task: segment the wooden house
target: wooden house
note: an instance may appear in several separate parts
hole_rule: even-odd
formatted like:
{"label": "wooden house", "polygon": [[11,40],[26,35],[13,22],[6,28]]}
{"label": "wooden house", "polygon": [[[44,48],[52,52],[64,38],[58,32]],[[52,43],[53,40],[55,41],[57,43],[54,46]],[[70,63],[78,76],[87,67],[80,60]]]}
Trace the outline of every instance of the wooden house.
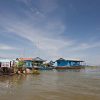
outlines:
{"label": "wooden house", "polygon": [[33,59],[34,65],[39,66],[44,65],[42,64],[46,61],[38,57],[37,57]]}
{"label": "wooden house", "polygon": [[61,69],[66,68],[81,68],[82,64],[82,62],[83,62],[85,61],[78,60],[74,60],[70,59],[72,60],[68,60],[61,58],[57,60],[56,61],[57,64],[56,68],[63,68]]}
{"label": "wooden house", "polygon": [[8,74],[13,73],[13,67],[14,61],[10,59],[0,59],[0,72],[1,76],[3,74]]}
{"label": "wooden house", "polygon": [[18,61],[23,61],[24,63],[24,67],[28,68],[32,68],[33,66],[33,58],[17,58]]}

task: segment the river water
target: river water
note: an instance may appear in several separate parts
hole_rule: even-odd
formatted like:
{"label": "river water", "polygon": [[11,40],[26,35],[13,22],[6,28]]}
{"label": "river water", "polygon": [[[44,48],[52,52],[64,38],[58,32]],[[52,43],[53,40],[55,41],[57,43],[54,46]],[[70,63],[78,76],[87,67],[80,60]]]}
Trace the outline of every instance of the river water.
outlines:
{"label": "river water", "polygon": [[79,70],[75,70],[57,71],[56,70],[50,71],[41,71],[41,74],[39,75],[23,75],[5,76],[0,76],[0,100],[100,100],[100,68],[85,68],[87,69]]}

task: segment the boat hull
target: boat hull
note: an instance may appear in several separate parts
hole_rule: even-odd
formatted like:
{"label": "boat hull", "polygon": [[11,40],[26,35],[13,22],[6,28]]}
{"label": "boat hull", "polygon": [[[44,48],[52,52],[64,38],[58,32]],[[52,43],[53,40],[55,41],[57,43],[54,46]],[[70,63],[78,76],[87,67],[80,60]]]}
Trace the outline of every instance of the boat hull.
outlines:
{"label": "boat hull", "polygon": [[56,67],[54,68],[58,70],[62,70],[73,69],[82,69],[84,67],[80,66],[67,67],[68,66],[64,67],[60,66],[62,67]]}

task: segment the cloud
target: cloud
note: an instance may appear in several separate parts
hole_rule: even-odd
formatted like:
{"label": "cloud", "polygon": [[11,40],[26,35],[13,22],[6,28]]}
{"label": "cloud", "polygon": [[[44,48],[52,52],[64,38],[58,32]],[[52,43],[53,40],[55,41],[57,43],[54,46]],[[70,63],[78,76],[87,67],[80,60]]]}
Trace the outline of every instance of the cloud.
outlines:
{"label": "cloud", "polygon": [[[31,11],[33,11],[37,9],[39,12],[40,14],[42,12],[46,14],[47,13],[49,13],[55,11],[58,7],[59,6],[57,2],[59,0],[36,0],[35,2],[32,0],[17,0],[17,1],[21,2],[26,5],[30,10],[31,8]],[[35,9],[34,10],[34,8],[35,8]]]}
{"label": "cloud", "polygon": [[[27,7],[28,10],[25,10],[20,8],[20,11],[23,12],[22,15],[27,17],[24,17],[23,20],[19,14],[17,18],[16,15],[16,14],[11,13],[7,14],[5,12],[5,16],[1,15],[0,18],[1,18],[0,20],[3,24],[2,25],[4,29],[7,32],[9,32],[13,34],[19,35],[19,36],[24,38],[30,41],[32,42],[34,48],[39,50],[39,52],[44,53],[49,56],[54,56],[52,57],[59,55],[58,53],[60,49],[64,47],[68,47],[73,44],[73,41],[67,38],[64,41],[61,37],[61,36],[64,32],[66,29],[66,27],[62,20],[58,20],[56,19],[54,20],[50,17],[52,16],[41,16],[44,14],[40,11],[42,10],[37,9],[37,7],[35,7],[29,6],[31,1],[28,2],[27,0],[24,2],[26,6],[27,5],[28,9]],[[50,11],[50,12],[54,10],[54,9],[48,7],[47,9],[49,9],[48,12]],[[42,8],[45,10],[47,10],[43,8],[43,3],[40,3]],[[52,5],[53,1],[48,1],[51,2]],[[46,4],[47,2],[49,6],[49,4],[47,1]],[[38,11],[38,15],[37,13]]]}
{"label": "cloud", "polygon": [[12,50],[17,49],[13,47],[5,44],[0,44],[0,50]]}
{"label": "cloud", "polygon": [[[88,43],[78,43],[74,40],[66,38],[66,40],[61,38],[61,35],[65,32],[66,28],[66,27],[63,23],[62,21],[58,21],[58,20],[53,21],[45,19],[42,21],[45,23],[41,24],[41,19],[39,18],[37,18],[37,20],[33,20],[36,19],[33,17],[32,19],[31,15],[32,17],[31,12],[26,19],[22,21],[16,18],[17,19],[8,19],[7,17],[3,17],[2,22],[3,20],[3,24],[2,24],[7,32],[11,32],[13,34],[19,35],[19,36],[24,38],[30,41],[31,41],[31,42],[37,51],[36,52],[37,56],[39,54],[43,55],[44,53],[46,57],[47,56],[52,58],[56,58],[67,55],[67,54],[72,52],[77,53],[75,52],[85,50],[87,49],[97,47],[99,46],[99,43],[93,43],[92,45]],[[25,12],[22,13],[26,14]],[[65,50],[62,49],[65,48]],[[64,51],[63,52],[63,53],[60,52]],[[28,23],[27,21],[28,19]],[[38,20],[38,22],[36,21]],[[33,51],[35,51],[34,49]],[[34,53],[35,55],[35,52]]]}
{"label": "cloud", "polygon": [[75,52],[76,51],[80,51],[89,49],[93,48],[100,47],[100,43],[98,42],[94,42],[90,44],[88,43],[81,43],[76,45],[79,45],[71,49],[73,50],[70,50]]}
{"label": "cloud", "polygon": [[[13,34],[16,34],[29,40],[33,43],[33,46],[36,46],[38,49],[43,51],[48,54],[50,57],[52,54],[53,56],[58,55],[57,53],[58,53],[58,51],[62,48],[66,46],[66,47],[72,45],[72,41],[71,40],[66,40],[66,41],[63,40],[58,38],[60,33],[59,32],[61,31],[62,32],[62,29],[61,30],[59,30],[59,32],[55,33],[55,31],[58,31],[53,29],[53,31],[51,32],[47,30],[46,30],[46,32],[45,32],[45,29],[42,29],[38,27],[38,28],[36,29],[31,26],[31,25],[28,25],[29,24],[17,23],[13,25],[10,23],[8,27],[6,27],[6,30],[13,33]],[[22,26],[21,28],[20,26]],[[58,35],[57,33],[59,33]],[[50,27],[49,27],[50,28]]]}
{"label": "cloud", "polygon": [[[70,58],[72,59],[73,58],[81,59],[85,61],[90,62],[94,60],[95,61],[96,60],[98,60],[96,56],[98,55],[97,52],[98,54],[98,50],[100,47],[100,42],[99,42],[95,41],[97,42],[85,43],[80,43],[74,42],[71,46],[67,47],[61,48],[61,50],[59,50],[59,54],[63,56],[61,57],[65,57],[66,58],[67,56],[67,59]],[[89,59],[93,58],[92,59],[92,60]],[[94,63],[96,62],[92,62]]]}
{"label": "cloud", "polygon": [[[69,32],[67,36],[67,22],[64,22],[63,17],[59,17],[60,14],[56,13],[57,10],[59,6],[58,2],[57,1],[59,0],[35,0],[35,2],[32,0],[15,0],[19,2],[17,2],[15,7],[14,10],[8,6],[9,10],[5,9],[1,12],[0,17],[0,28],[2,28],[5,33],[3,34],[7,33],[8,35],[15,34],[15,36],[21,37],[23,37],[19,39],[28,40],[29,44],[31,43],[33,47],[34,48],[28,48],[27,50],[27,54],[28,56],[29,52],[28,50],[32,50],[30,51],[34,53],[29,55],[31,55],[47,57],[49,58],[68,57],[68,55],[71,55],[73,57],[77,56],[77,58],[81,56],[81,59],[84,54],[79,54],[79,51],[83,51],[97,47],[100,47],[100,46],[99,42],[95,41],[93,41],[89,43],[84,41],[84,42],[81,41],[77,42],[78,38],[69,38],[70,33]],[[0,50],[14,50],[17,49],[9,45],[4,44],[0,44]],[[74,5],[70,5],[71,10],[73,6]],[[20,46],[22,50],[24,47],[24,46]],[[28,47],[28,43],[27,42],[26,47]],[[63,34],[64,38],[62,36]],[[13,55],[16,53],[12,54]],[[60,8],[59,10],[61,10]],[[20,45],[19,43],[18,45]],[[11,55],[10,53],[9,55]]]}

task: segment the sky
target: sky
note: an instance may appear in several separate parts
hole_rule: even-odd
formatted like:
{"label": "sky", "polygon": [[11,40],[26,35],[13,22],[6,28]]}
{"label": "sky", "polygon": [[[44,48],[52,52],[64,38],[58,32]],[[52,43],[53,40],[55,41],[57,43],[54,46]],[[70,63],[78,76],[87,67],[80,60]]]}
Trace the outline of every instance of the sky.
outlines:
{"label": "sky", "polygon": [[40,57],[47,60],[55,60],[59,58],[73,59],[77,59],[84,60],[87,64],[96,65],[100,65],[100,0],[0,0],[0,57],[10,58],[25,57]]}

